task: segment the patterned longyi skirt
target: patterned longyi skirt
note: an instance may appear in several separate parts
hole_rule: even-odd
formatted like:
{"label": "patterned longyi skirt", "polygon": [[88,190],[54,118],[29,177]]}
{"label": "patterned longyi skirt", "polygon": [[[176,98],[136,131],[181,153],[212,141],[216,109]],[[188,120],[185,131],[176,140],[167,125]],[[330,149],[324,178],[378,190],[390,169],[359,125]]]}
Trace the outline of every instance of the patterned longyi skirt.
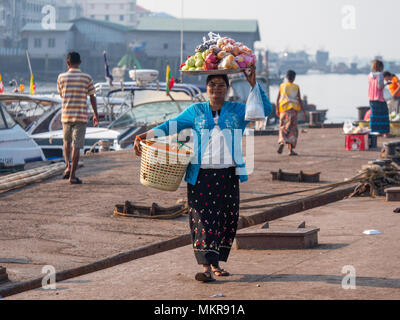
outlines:
{"label": "patterned longyi skirt", "polygon": [[239,217],[240,192],[239,189],[239,179],[236,173],[236,168],[233,167],[228,169],[201,169],[199,175],[196,185],[188,185],[188,194],[190,226],[194,251],[198,264],[218,266],[220,261],[227,262],[236,234]]}

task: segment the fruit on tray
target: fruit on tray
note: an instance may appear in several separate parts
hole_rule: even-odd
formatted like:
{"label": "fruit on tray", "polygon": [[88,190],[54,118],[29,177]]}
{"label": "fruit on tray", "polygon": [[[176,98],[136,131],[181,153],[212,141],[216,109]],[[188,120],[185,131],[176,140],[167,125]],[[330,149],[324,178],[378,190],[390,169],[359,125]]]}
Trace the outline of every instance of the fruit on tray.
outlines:
{"label": "fruit on tray", "polygon": [[196,48],[196,54],[193,56],[189,56],[186,62],[182,63],[181,68],[182,71],[196,71],[217,70],[244,69],[256,64],[256,57],[252,50],[243,44],[228,37],[222,37],[213,33],[209,33],[209,40],[203,39],[203,43]]}

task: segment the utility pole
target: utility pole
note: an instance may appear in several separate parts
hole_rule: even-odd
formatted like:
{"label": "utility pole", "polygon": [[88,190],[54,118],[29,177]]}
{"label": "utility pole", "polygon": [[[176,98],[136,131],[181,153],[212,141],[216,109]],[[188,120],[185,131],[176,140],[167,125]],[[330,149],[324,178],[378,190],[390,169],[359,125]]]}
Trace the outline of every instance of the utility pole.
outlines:
{"label": "utility pole", "polygon": [[12,19],[13,23],[12,24],[12,28],[11,32],[13,40],[14,39],[16,39],[17,35],[17,26],[18,22],[17,21],[17,17],[16,12],[17,14],[16,5],[16,0],[12,0]]}
{"label": "utility pole", "polygon": [[[184,24],[184,0],[181,0],[181,28],[180,39],[181,43],[180,54],[180,63],[178,64],[179,66],[182,62],[183,64],[183,44],[184,38],[183,40]],[[181,71],[180,73],[180,81],[182,84],[183,80],[183,75]]]}

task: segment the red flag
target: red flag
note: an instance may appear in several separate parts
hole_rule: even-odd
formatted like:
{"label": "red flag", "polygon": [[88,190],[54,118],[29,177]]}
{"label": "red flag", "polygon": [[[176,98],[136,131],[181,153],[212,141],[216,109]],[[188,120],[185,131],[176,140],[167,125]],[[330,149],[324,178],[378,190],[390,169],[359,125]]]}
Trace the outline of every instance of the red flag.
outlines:
{"label": "red flag", "polygon": [[170,81],[168,87],[169,85],[169,89],[170,91],[173,87],[175,83],[175,81],[174,77],[171,77]]}

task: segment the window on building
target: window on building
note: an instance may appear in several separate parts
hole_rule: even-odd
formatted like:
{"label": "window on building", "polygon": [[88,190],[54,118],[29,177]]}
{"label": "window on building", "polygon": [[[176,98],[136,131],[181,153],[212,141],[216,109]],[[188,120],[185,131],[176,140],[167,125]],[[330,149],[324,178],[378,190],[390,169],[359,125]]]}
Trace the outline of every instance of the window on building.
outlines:
{"label": "window on building", "polygon": [[56,42],[55,38],[49,38],[48,41],[48,47],[51,48],[55,48],[56,46]]}
{"label": "window on building", "polygon": [[120,15],[120,21],[124,21],[124,15]]}
{"label": "window on building", "polygon": [[135,15],[131,14],[130,17],[130,22],[135,22]]}
{"label": "window on building", "polygon": [[168,49],[169,46],[168,43],[164,43],[163,47],[165,48],[163,49]]}
{"label": "window on building", "polygon": [[35,38],[34,41],[34,47],[37,48],[41,48],[42,46],[42,42],[40,38]]}

